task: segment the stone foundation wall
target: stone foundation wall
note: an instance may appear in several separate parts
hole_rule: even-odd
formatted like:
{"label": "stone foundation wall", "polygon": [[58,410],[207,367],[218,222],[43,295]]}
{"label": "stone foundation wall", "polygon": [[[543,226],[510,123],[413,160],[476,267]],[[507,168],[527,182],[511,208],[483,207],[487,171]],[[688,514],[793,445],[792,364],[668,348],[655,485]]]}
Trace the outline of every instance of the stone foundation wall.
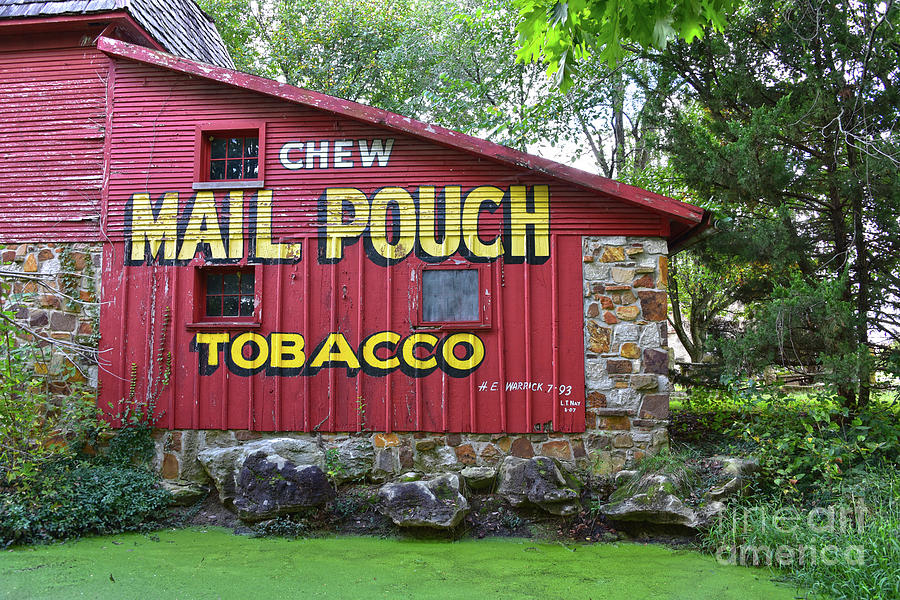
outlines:
{"label": "stone foundation wall", "polygon": [[[3,310],[13,310],[17,321],[32,333],[22,333],[22,338],[44,349],[52,345],[51,340],[77,343],[93,347],[97,345],[99,310],[98,300],[100,285],[102,246],[76,243],[68,244],[8,244],[0,250],[0,271],[7,271],[6,275],[0,273],[0,279],[12,284],[11,291],[0,296]],[[79,360],[73,353],[57,348],[56,352],[45,352],[45,360],[36,360],[34,366],[37,375],[51,375],[53,388],[60,393],[65,393],[72,382],[86,383],[96,388],[97,367],[88,361]],[[80,369],[72,369],[73,360]]]}
{"label": "stone foundation wall", "polygon": [[230,431],[196,430],[155,430],[154,435],[157,451],[153,466],[167,479],[179,479],[201,483],[209,479],[196,457],[200,452],[212,448],[228,448],[260,440],[288,438],[316,444],[319,449],[321,467],[325,467],[325,457],[329,450],[336,450],[335,459],[340,461],[344,479],[363,479],[380,482],[410,471],[429,472],[457,471],[470,466],[496,466],[507,456],[526,458],[545,456],[557,459],[570,471],[587,471],[593,467],[587,448],[593,446],[602,446],[608,442],[606,432],[588,433],[583,435],[559,434],[534,434],[516,435],[494,434],[364,433],[356,434]]}

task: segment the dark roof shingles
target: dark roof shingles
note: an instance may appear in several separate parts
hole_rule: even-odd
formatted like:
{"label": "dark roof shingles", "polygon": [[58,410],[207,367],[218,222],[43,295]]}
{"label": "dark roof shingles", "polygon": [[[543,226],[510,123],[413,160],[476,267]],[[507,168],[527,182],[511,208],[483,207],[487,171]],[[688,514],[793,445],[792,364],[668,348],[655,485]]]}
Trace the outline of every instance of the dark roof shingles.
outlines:
{"label": "dark roof shingles", "polygon": [[190,59],[228,68],[234,68],[234,64],[214,24],[192,0],[0,0],[0,19],[72,14],[87,14],[126,9],[138,23],[158,42],[171,53]]}

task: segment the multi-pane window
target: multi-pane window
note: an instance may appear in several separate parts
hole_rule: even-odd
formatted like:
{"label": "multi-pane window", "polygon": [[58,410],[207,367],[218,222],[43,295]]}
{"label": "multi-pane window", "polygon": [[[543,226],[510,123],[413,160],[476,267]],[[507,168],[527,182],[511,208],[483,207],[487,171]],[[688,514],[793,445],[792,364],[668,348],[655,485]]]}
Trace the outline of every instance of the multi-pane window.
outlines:
{"label": "multi-pane window", "polygon": [[242,271],[210,272],[205,274],[206,312],[206,317],[250,317],[254,315],[255,299],[254,271]]}
{"label": "multi-pane window", "polygon": [[258,179],[259,174],[259,135],[222,134],[222,135],[209,135],[209,181]]}

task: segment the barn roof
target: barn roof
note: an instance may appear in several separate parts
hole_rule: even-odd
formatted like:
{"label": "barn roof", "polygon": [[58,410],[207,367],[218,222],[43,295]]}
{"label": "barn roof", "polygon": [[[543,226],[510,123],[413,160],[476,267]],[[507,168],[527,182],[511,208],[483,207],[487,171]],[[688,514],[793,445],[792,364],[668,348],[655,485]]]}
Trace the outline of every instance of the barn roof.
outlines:
{"label": "barn roof", "polygon": [[671,252],[677,251],[704,230],[710,227],[710,213],[699,207],[543,158],[435,125],[425,123],[387,111],[232,70],[200,63],[107,37],[101,36],[97,42],[98,49],[112,56],[139,62],[278,98],[352,119],[449,147],[502,164],[530,170],[602,195],[614,198],[661,215],[668,221],[670,229],[669,242]]}
{"label": "barn roof", "polygon": [[207,15],[191,0],[0,0],[0,19],[18,19],[38,17],[99,14],[115,11],[125,11],[160,44],[173,53],[189,59],[232,69],[234,64],[211,18]]}

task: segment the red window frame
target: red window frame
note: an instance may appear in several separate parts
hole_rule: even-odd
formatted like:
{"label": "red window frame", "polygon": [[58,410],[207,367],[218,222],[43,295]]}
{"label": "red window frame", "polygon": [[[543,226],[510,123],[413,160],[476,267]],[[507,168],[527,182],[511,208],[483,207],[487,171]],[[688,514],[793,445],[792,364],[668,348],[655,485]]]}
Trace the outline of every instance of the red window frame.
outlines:
{"label": "red window frame", "polygon": [[[417,268],[415,302],[413,313],[413,326],[420,329],[449,330],[489,329],[492,325],[492,287],[493,275],[492,264],[465,263],[449,262],[434,264],[423,264]],[[424,272],[437,270],[475,270],[478,274],[478,303],[480,318],[474,321],[424,321]]]}
{"label": "red window frame", "polygon": [[[247,120],[231,120],[225,121],[205,122],[197,125],[196,130],[194,175],[195,182],[225,185],[247,183],[263,183],[265,175],[265,153],[266,125],[265,121]],[[257,177],[245,179],[211,179],[210,175],[211,163],[211,138],[218,137],[254,137],[258,138],[258,150],[257,154],[258,166]]]}
{"label": "red window frame", "polygon": [[[261,308],[262,302],[262,272],[261,265],[202,265],[195,268],[194,287],[194,293],[193,322],[187,325],[189,329],[211,329],[232,328],[252,328],[259,327],[262,319]],[[209,275],[220,274],[224,275],[238,272],[251,275],[254,281],[254,308],[251,315],[241,316],[230,315],[212,316],[207,315],[207,280]]]}

